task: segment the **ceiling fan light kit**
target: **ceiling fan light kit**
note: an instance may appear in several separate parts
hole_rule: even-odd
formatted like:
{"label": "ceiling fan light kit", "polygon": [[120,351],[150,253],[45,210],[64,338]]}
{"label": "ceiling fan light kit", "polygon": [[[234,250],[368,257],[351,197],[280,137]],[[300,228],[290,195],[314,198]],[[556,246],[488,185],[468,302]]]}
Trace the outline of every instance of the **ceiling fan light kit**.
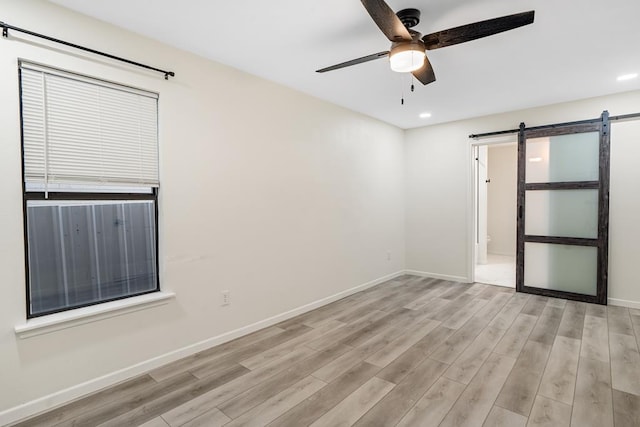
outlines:
{"label": "ceiling fan light kit", "polygon": [[418,70],[424,65],[426,56],[424,44],[420,39],[409,42],[394,43],[391,49],[389,57],[391,69],[396,72],[412,72]]}
{"label": "ceiling fan light kit", "polygon": [[426,51],[463,43],[496,34],[533,23],[535,11],[530,11],[477,22],[425,35],[410,29],[420,23],[420,11],[416,9],[404,9],[396,13],[390,8],[384,0],[360,0],[374,22],[392,44],[390,50],[362,57],[317,70],[318,74],[339,69],[389,56],[391,70],[398,72],[411,72],[424,86],[436,80],[434,71],[426,55]]}

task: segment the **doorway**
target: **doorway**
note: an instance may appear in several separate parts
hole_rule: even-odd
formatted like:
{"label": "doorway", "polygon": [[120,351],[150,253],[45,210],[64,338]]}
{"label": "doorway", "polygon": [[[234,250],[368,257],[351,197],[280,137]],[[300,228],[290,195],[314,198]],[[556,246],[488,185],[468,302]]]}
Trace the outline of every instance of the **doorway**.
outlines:
{"label": "doorway", "polygon": [[517,138],[513,134],[505,138],[479,141],[473,144],[472,160],[473,164],[474,232],[472,281],[481,283],[516,288],[516,259],[517,177]]}
{"label": "doorway", "polygon": [[[517,178],[516,291],[601,304],[607,304],[610,143],[610,120],[625,120],[640,116],[635,114],[611,118],[606,110],[600,118],[566,123],[561,123],[527,128],[523,122],[518,129],[469,136],[477,140],[470,145],[471,153],[473,221],[470,228],[475,238],[470,246],[471,279],[478,282],[476,265],[488,260],[488,243],[490,236],[484,233],[486,218],[484,214],[482,195],[489,192],[484,184],[490,184],[489,169],[490,159],[483,160],[483,146],[507,141],[490,141],[477,139],[499,135],[501,139],[517,133],[518,156]],[[483,239],[487,235],[487,249],[485,258]]]}

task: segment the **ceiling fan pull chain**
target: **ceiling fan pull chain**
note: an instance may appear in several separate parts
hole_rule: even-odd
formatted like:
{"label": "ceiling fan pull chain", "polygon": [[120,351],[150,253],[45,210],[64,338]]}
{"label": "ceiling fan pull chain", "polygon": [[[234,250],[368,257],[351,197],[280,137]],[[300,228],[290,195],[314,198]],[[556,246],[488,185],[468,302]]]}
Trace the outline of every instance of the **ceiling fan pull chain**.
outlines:
{"label": "ceiling fan pull chain", "polygon": [[411,78],[411,87],[410,85],[411,92],[414,92],[415,90],[414,81],[415,79],[412,73]]}

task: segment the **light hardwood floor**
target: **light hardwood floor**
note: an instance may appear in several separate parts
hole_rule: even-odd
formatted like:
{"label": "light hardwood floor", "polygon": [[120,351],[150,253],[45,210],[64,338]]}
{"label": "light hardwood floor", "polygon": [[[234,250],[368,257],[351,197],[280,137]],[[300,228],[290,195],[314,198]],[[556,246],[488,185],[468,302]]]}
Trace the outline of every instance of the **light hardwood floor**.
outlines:
{"label": "light hardwood floor", "polygon": [[510,426],[573,426],[577,427],[640,426],[640,310],[600,306],[517,293],[511,289],[479,284],[469,285],[412,276],[404,276],[284,322],[189,357],[24,422],[19,426],[140,426],[150,427],[239,426]]}

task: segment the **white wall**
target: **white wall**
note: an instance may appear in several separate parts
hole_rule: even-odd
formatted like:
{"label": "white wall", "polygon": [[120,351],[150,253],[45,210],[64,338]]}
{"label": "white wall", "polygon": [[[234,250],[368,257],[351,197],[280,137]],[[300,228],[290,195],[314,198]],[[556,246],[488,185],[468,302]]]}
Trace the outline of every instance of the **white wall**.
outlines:
{"label": "white wall", "polygon": [[517,144],[512,144],[489,146],[488,151],[488,176],[490,180],[487,192],[487,200],[488,234],[491,239],[488,244],[488,252],[493,254],[515,256],[516,252],[517,171]]}
{"label": "white wall", "polygon": [[[1,17],[5,22],[175,71],[177,76],[168,81],[156,74],[60,48],[43,48],[42,43],[15,32],[9,40],[0,39],[0,267],[2,294],[0,301],[0,425],[2,412],[50,394],[107,375],[207,339],[268,318],[402,270],[404,262],[403,132],[399,129],[305,95],[60,8],[44,1],[2,0]],[[13,327],[25,321],[25,297],[18,78],[18,57],[159,92],[161,176],[160,229],[161,286],[176,293],[176,298],[166,305],[26,339],[17,339]],[[231,290],[232,305],[224,308],[219,306],[222,289]],[[5,421],[18,412],[5,412]],[[53,398],[43,404],[59,402]]]}
{"label": "white wall", "polygon": [[[407,131],[405,137],[406,214],[406,269],[465,280],[471,277],[471,252],[473,211],[470,173],[471,155],[469,135],[479,133],[517,128],[522,121],[531,126],[595,118],[607,108],[613,116],[640,112],[640,91],[619,94],[471,119]],[[639,251],[637,243],[640,239],[640,224],[637,220],[637,213],[640,209],[640,200],[634,187],[640,180],[640,168],[636,165],[640,154],[640,121],[612,124],[611,161],[609,297],[611,303],[624,304],[640,308],[640,288],[635,268]]]}

